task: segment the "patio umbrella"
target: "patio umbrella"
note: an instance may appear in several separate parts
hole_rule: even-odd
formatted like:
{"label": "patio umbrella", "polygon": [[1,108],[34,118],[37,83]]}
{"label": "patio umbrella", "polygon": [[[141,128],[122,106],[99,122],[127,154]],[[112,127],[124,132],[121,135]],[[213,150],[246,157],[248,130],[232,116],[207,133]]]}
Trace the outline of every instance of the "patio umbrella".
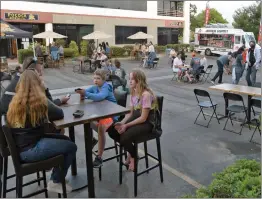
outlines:
{"label": "patio umbrella", "polygon": [[145,33],[141,31],[140,31],[126,38],[131,39],[135,39],[133,40],[138,39],[152,39],[153,37],[154,36]]}
{"label": "patio umbrella", "polygon": [[67,38],[67,36],[62,35],[52,31],[46,31],[41,33],[40,33],[33,36],[33,38],[39,38],[44,39],[57,38],[55,39],[63,38]]}
{"label": "patio umbrella", "polygon": [[98,40],[101,39],[106,39],[111,37],[113,36],[100,31],[94,31],[94,32],[82,37],[82,39],[89,40],[97,40],[97,47],[98,45]]}
{"label": "patio umbrella", "polygon": [[[67,38],[67,36],[59,34],[55,32],[51,31],[46,31],[35,35],[33,35],[33,38],[46,39],[48,39],[50,41],[51,38],[59,39],[62,38]],[[34,40],[33,43],[34,55],[35,57],[35,55]]]}
{"label": "patio umbrella", "polygon": [[32,33],[30,32],[25,31],[18,28],[6,22],[1,19],[0,21],[1,25],[1,36],[0,38],[3,39],[8,39],[25,38],[30,38],[32,37]]}

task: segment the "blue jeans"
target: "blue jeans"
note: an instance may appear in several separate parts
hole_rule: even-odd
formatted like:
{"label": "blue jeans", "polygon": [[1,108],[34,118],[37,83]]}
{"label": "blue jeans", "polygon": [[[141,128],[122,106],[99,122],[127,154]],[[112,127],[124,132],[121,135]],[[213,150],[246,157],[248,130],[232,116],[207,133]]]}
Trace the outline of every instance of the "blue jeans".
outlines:
{"label": "blue jeans", "polygon": [[[56,156],[59,155],[64,155],[64,169],[63,173],[65,177],[69,168],[72,162],[75,158],[76,156],[77,146],[72,142],[68,140],[58,139],[46,138],[42,138],[34,147],[26,151],[20,153],[20,157],[22,161],[27,163],[45,160]],[[59,168],[53,168],[53,170],[51,176],[51,181],[52,179],[54,183],[60,183],[61,181]]]}
{"label": "blue jeans", "polygon": [[246,74],[246,79],[248,86],[254,86],[256,82],[256,78],[257,68],[256,70],[255,66],[251,66],[253,67],[248,67]]}

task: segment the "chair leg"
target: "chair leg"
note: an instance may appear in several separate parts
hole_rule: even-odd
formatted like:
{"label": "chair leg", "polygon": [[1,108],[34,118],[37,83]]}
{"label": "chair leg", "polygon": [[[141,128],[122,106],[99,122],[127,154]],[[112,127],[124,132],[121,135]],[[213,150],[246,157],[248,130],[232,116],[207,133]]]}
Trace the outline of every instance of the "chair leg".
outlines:
{"label": "chair leg", "polygon": [[215,112],[214,110],[213,112],[206,127],[208,128],[209,125],[212,119]]}
{"label": "chair leg", "polygon": [[160,138],[156,138],[157,149],[158,157],[159,165],[159,169],[160,175],[161,183],[163,183],[163,171],[162,164],[161,149]]}
{"label": "chair leg", "polygon": [[122,184],[122,165],[123,167],[122,163],[123,165],[123,161],[122,158],[123,160],[122,154],[123,150],[123,146],[121,144],[120,147],[120,155],[121,153],[119,160],[119,184]]}
{"label": "chair leg", "polygon": [[[38,171],[37,173],[37,179],[41,178],[40,177],[40,173]],[[41,182],[39,180],[38,182],[38,186],[41,186]]]}
{"label": "chair leg", "polygon": [[16,194],[17,198],[22,198],[23,193],[22,195],[23,185],[23,177],[18,176],[16,177],[17,185],[16,183],[17,192],[17,196]]}
{"label": "chair leg", "polygon": [[216,111],[216,107],[217,106],[213,107],[214,112],[217,120],[219,124],[220,124]]}
{"label": "chair leg", "polygon": [[45,171],[42,171],[43,175],[43,181],[45,190],[46,188],[45,193],[45,197],[48,198],[48,193],[47,186],[46,175]]}
{"label": "chair leg", "polygon": [[[137,174],[138,166],[138,155],[135,156],[134,161],[134,195],[136,198],[137,194],[137,178],[138,178]],[[138,150],[138,146],[136,142],[134,144],[136,154],[137,154]]]}
{"label": "chair leg", "polygon": [[223,130],[226,130],[226,126],[230,116],[231,112],[229,112],[228,115],[226,122],[224,126]]}
{"label": "chair leg", "polygon": [[3,160],[3,198],[6,198],[7,184],[7,179],[8,165],[8,157],[4,157]]}
{"label": "chair leg", "polygon": [[202,109],[204,108],[200,107],[200,110],[194,122],[194,124],[196,124],[197,120],[200,115],[200,113],[202,113],[205,120],[207,119],[205,117]]}
{"label": "chair leg", "polygon": [[[114,141],[115,151],[116,155],[118,155],[118,148],[117,143],[118,142]],[[117,161],[118,163],[119,159],[117,156]]]}
{"label": "chair leg", "polygon": [[[3,173],[3,158],[0,154],[0,175],[4,174]],[[0,196],[1,196],[1,195],[0,194]]]}
{"label": "chair leg", "polygon": [[[147,142],[144,142],[144,145],[145,157],[146,169],[149,168],[148,154],[147,147]],[[149,173],[149,171],[146,172]]]}
{"label": "chair leg", "polygon": [[58,166],[60,167],[60,179],[62,179],[61,183],[62,183],[63,197],[63,198],[67,198],[67,194],[66,187],[65,177],[63,171],[63,166],[62,165]]}
{"label": "chair leg", "polygon": [[99,167],[99,181],[103,180],[102,179],[102,169],[103,168]]}

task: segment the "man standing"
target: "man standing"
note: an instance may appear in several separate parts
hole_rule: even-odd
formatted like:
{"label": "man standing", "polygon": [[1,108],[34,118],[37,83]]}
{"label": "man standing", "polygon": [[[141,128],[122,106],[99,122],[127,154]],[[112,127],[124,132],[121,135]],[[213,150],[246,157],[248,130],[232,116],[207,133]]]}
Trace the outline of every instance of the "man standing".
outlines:
{"label": "man standing", "polygon": [[226,68],[229,64],[229,61],[230,63],[232,57],[231,56],[232,53],[230,52],[229,51],[228,55],[224,55],[219,57],[217,61],[218,71],[211,81],[212,84],[215,84],[215,80],[216,80],[218,76],[219,78],[218,83],[222,83],[222,79],[224,68],[225,66]]}
{"label": "man standing", "polygon": [[247,70],[246,75],[246,79],[248,86],[254,86],[256,82],[256,75],[257,71],[261,65],[261,49],[254,41],[250,41],[249,45],[250,45],[246,59],[247,63],[247,67],[246,65]]}

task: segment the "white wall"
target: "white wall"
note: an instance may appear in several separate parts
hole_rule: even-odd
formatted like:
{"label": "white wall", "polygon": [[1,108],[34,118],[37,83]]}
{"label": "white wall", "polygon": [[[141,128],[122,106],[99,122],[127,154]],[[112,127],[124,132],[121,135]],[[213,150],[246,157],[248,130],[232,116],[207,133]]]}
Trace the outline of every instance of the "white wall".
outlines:
{"label": "white wall", "polygon": [[147,1],[147,12],[141,11],[135,11],[115,9],[103,8],[99,8],[82,6],[66,5],[46,3],[33,2],[17,1],[1,1],[1,9],[18,10],[24,11],[47,12],[61,13],[74,14],[97,15],[107,16],[126,17],[144,18],[157,19],[161,19],[172,20],[176,19],[178,20],[182,20],[185,18],[181,17],[175,17],[177,18],[166,16],[158,16],[157,13],[157,1]]}
{"label": "white wall", "polygon": [[147,11],[135,11],[115,9],[103,8],[88,7],[84,6],[64,5],[59,4],[43,3],[36,2],[16,1],[1,1],[1,9],[14,10],[24,11],[43,12],[60,13],[84,15],[93,15],[108,16],[123,17],[144,18],[151,19],[174,20],[180,20],[184,21],[184,25],[183,40],[184,43],[189,43],[190,35],[190,5],[189,1],[184,1],[184,17],[180,17],[158,16],[157,13],[157,1],[147,1]]}
{"label": "white wall", "polygon": [[190,40],[190,3],[189,1],[185,1],[184,4],[184,10],[183,8],[184,16],[184,23],[183,38],[183,43],[185,44],[189,44]]}

